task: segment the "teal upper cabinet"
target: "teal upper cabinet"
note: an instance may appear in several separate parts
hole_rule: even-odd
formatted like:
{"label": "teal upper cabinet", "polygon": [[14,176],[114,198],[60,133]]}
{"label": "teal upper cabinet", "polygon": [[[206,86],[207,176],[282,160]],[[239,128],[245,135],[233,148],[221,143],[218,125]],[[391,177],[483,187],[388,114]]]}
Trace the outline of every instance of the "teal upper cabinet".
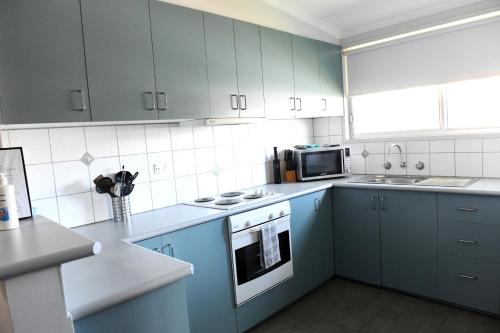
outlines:
{"label": "teal upper cabinet", "polygon": [[380,217],[382,284],[388,287],[429,297],[437,297],[437,201],[435,193],[403,191],[380,191]]}
{"label": "teal upper cabinet", "polygon": [[319,46],[320,83],[321,87],[321,102],[319,116],[343,116],[344,106],[343,95],[344,97],[343,86],[342,63],[342,54],[339,46],[322,42],[318,42]]}
{"label": "teal upper cabinet", "polygon": [[155,85],[148,0],[81,0],[82,14],[88,77],[93,121],[148,120],[158,119],[158,112],[156,108]]}
{"label": "teal upper cabinet", "polygon": [[261,35],[262,57],[265,105],[266,118],[281,118],[285,119],[294,118],[296,108],[294,88],[293,66],[291,34],[267,28],[261,27]]}
{"label": "teal upper cabinet", "polygon": [[203,16],[202,12],[161,2],[157,0],[150,0],[150,9],[157,91],[156,96],[160,119],[181,119],[208,118],[210,114],[210,105],[208,91],[207,69],[203,25]]}
{"label": "teal upper cabinet", "polygon": [[318,41],[298,36],[293,36],[292,39],[295,95],[296,117],[313,117],[320,115],[320,85],[318,49]]}
{"label": "teal upper cabinet", "polygon": [[234,21],[234,29],[238,86],[240,117],[265,117],[263,84],[262,69],[262,59],[259,27],[256,25],[239,21]]}
{"label": "teal upper cabinet", "polygon": [[224,333],[237,332],[236,313],[234,302],[232,278],[227,237],[227,224],[225,218],[192,227],[162,236],[162,241],[165,254],[192,263],[194,267],[194,275],[186,280],[186,294],[187,294],[191,333],[219,332]]}
{"label": "teal upper cabinet", "polygon": [[234,36],[233,20],[225,17],[204,13],[205,35],[210,97],[211,117],[218,118],[239,117],[239,105],[237,81]]}
{"label": "teal upper cabinet", "polygon": [[359,189],[338,188],[333,190],[334,220],[335,258],[335,270],[338,275],[376,285],[380,285],[381,281],[380,262],[380,241],[379,208],[378,191]]}
{"label": "teal upper cabinet", "polygon": [[90,111],[88,98],[80,11],[80,4],[78,0],[59,1],[55,0],[32,1],[28,0],[1,0],[0,7],[0,105],[3,124],[90,121]]}

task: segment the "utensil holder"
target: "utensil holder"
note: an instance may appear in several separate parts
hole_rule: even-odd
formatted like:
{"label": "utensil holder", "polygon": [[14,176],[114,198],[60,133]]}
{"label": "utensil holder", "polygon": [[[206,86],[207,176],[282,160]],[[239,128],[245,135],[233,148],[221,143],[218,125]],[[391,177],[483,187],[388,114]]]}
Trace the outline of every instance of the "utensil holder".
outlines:
{"label": "utensil holder", "polygon": [[114,220],[116,222],[125,222],[130,221],[131,217],[130,201],[129,196],[124,196],[126,197],[112,197],[112,205]]}
{"label": "utensil holder", "polygon": [[285,173],[285,182],[290,183],[296,182],[296,171],[294,170],[286,170]]}

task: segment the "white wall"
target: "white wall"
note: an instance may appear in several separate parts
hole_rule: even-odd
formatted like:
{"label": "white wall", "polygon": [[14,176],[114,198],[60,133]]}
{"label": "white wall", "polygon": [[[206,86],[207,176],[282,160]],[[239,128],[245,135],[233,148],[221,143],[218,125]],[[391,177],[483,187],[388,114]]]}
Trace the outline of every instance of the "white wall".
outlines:
{"label": "white wall", "polygon": [[[107,175],[116,173],[123,164],[130,172],[140,171],[131,200],[132,212],[136,213],[173,205],[200,197],[227,191],[265,184],[272,179],[269,164],[272,158],[272,147],[289,148],[296,144],[311,143],[313,139],[313,128],[311,119],[265,121],[261,124],[208,127],[176,127],[165,124],[25,129],[2,130],[2,142],[4,147],[23,147],[30,191],[33,207],[36,212],[70,227],[111,219],[111,201],[108,195],[96,194],[92,181],[99,174]],[[88,167],[79,160],[87,152],[96,159]],[[154,172],[153,165],[161,167],[161,172]]]}

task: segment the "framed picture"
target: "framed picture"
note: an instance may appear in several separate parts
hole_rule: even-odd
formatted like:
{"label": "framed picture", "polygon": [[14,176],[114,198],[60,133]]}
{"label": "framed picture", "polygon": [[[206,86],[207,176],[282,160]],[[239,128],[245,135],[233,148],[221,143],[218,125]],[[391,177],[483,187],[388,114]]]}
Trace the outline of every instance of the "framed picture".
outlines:
{"label": "framed picture", "polygon": [[15,189],[17,207],[19,219],[22,219],[32,217],[32,210],[27,179],[23,152],[21,147],[16,147],[12,148],[0,148],[0,173],[3,173],[8,180],[9,184],[14,185]]}

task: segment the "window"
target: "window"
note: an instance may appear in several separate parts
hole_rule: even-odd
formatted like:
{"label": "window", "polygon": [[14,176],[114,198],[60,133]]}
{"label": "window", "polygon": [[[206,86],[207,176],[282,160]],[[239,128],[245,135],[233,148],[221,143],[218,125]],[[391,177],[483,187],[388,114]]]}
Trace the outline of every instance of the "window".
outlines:
{"label": "window", "polygon": [[351,133],[352,137],[382,133],[406,132],[424,130],[442,130],[500,128],[500,76],[488,78],[458,82],[437,86],[415,88],[355,96],[349,97],[351,117]]}
{"label": "window", "polygon": [[353,127],[355,135],[373,133],[379,133],[436,129],[440,129],[439,100],[439,88],[435,87],[429,87],[408,89],[356,96],[351,98],[351,109],[354,121]]}

